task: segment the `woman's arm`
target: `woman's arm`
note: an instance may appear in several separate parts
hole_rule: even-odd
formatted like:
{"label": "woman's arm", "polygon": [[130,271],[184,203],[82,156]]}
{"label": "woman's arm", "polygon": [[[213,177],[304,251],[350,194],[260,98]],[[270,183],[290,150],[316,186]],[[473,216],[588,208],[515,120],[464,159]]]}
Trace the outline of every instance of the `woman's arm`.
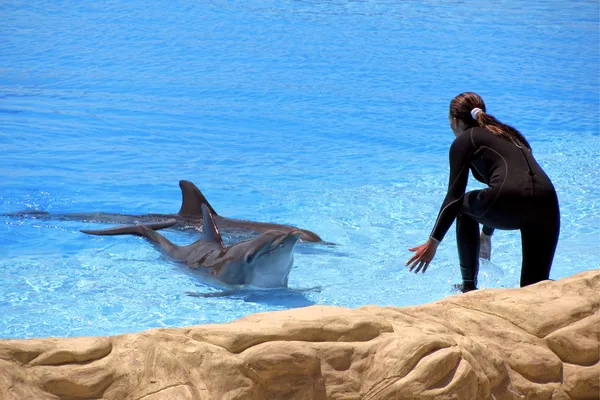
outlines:
{"label": "woman's arm", "polygon": [[420,271],[425,272],[435,255],[439,243],[442,239],[458,214],[462,205],[462,201],[467,183],[469,171],[469,160],[474,148],[469,133],[463,134],[456,138],[451,147],[449,152],[450,164],[450,176],[447,194],[442,205],[430,237],[426,243],[416,247],[408,248],[415,253],[405,265],[411,264],[408,271],[412,271],[416,268],[415,274]]}
{"label": "woman's arm", "polygon": [[470,159],[474,149],[471,139],[470,131],[464,133],[455,139],[450,149],[449,156],[450,171],[448,188],[446,196],[438,214],[437,220],[429,236],[441,242],[460,211],[462,206],[462,201],[468,181]]}

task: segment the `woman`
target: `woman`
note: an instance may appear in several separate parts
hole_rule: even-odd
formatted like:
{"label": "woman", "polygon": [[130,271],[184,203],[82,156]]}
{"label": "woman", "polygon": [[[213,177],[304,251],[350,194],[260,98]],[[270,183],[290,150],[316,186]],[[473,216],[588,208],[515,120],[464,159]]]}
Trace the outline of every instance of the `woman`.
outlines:
{"label": "woman", "polygon": [[[520,286],[524,286],[548,279],[559,235],[560,217],[558,201],[553,184],[534,158],[529,143],[519,131],[501,122],[486,112],[485,104],[478,94],[466,91],[451,100],[449,114],[450,125],[456,137],[450,148],[450,175],[448,191],[429,239],[425,244],[409,249],[415,253],[407,262],[410,271],[425,272],[435,255],[438,246],[455,219],[458,252],[463,283],[459,288],[464,292],[476,289],[479,264],[480,244],[484,243],[488,259],[491,248],[490,238],[494,229],[521,230],[522,252],[522,264]],[[470,168],[476,179],[488,185],[487,189],[465,192]],[[480,237],[479,222],[484,226]]]}

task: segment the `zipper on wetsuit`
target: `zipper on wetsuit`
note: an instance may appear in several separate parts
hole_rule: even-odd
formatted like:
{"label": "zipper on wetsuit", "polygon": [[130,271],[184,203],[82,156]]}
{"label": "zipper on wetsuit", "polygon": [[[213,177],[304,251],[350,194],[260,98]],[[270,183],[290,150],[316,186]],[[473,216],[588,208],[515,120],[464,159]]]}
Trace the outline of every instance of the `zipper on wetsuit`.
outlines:
{"label": "zipper on wetsuit", "polygon": [[528,150],[529,154],[532,154],[530,150],[523,146],[519,146],[518,144],[511,140],[515,146],[519,148],[521,150],[523,157],[524,157],[528,167],[528,173],[531,178],[532,191],[532,195],[535,196],[535,182],[533,178],[535,175],[531,164],[527,156],[527,154],[525,150],[526,149]]}
{"label": "zipper on wetsuit", "polygon": [[521,149],[521,153],[522,152],[527,164],[529,171],[529,175],[533,177],[535,174],[533,171],[533,169],[525,151],[522,147]]}

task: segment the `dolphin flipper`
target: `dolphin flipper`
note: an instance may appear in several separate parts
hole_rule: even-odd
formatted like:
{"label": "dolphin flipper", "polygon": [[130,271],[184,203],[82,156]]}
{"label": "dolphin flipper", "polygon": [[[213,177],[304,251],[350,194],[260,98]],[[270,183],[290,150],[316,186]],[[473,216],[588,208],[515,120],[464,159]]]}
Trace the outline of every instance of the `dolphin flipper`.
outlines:
{"label": "dolphin flipper", "polygon": [[120,235],[133,234],[142,235],[140,232],[140,228],[145,228],[153,230],[157,230],[167,228],[176,224],[177,220],[172,218],[166,221],[137,225],[123,225],[116,227],[97,230],[79,230],[83,233],[95,235]]}
{"label": "dolphin flipper", "polygon": [[[191,297],[198,297],[209,298],[224,297],[236,295],[252,294],[257,292],[261,293],[269,293],[269,292],[278,289],[265,289],[257,288],[239,287],[227,290],[223,290],[214,292],[194,292],[186,291],[185,294]],[[296,289],[289,288],[288,291],[299,294],[310,292],[314,292],[319,293],[322,291],[322,286],[315,286],[315,287]]]}
{"label": "dolphin flipper", "polygon": [[180,180],[179,185],[182,192],[182,205],[177,215],[191,217],[196,215],[199,219],[202,215],[201,205],[205,204],[213,215],[218,215],[205,197],[193,182],[185,180]]}

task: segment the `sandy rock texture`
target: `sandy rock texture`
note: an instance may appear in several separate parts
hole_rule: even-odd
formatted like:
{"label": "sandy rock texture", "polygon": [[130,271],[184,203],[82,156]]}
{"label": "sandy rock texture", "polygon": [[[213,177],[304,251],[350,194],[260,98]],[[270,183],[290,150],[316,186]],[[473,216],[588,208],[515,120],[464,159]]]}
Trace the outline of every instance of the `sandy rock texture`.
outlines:
{"label": "sandy rock texture", "polygon": [[600,399],[600,270],[592,270],[558,281],[546,281],[523,289],[490,289],[453,296],[430,304],[404,308],[369,306],[354,309],[320,306],[257,314],[226,324],[203,325],[174,329],[155,329],[139,333],[107,337],[53,338],[22,340],[0,340],[0,397],[4,400],[42,399],[133,399],[137,400],[234,399],[316,399],[362,400],[377,399]]}

